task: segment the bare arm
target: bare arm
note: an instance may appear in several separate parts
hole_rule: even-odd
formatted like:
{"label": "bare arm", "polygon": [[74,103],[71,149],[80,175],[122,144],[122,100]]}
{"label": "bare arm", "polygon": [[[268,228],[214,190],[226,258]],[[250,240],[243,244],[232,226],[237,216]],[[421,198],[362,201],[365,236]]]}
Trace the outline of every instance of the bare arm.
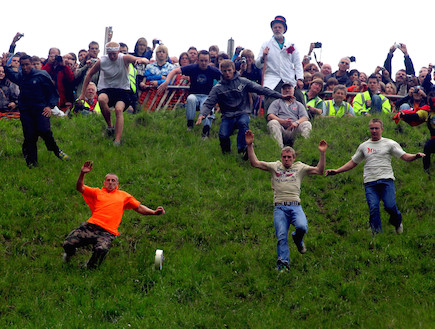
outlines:
{"label": "bare arm", "polygon": [[165,212],[164,208],[160,206],[155,209],[157,210],[153,210],[141,204],[137,208],[133,209],[140,214],[145,215],[160,215],[165,214]]}
{"label": "bare arm", "polygon": [[99,71],[100,69],[100,60],[98,60],[87,72],[86,77],[85,77],[82,89],[82,92],[80,96],[79,95],[79,100],[84,100],[87,87],[91,80],[93,75]]}
{"label": "bare arm", "polygon": [[76,190],[80,192],[80,193],[84,193],[84,178],[85,174],[90,172],[92,170],[93,162],[91,161],[86,161],[82,167],[81,170],[80,174],[76,183]]}
{"label": "bare arm", "polygon": [[254,135],[251,130],[247,130],[245,134],[245,138],[247,145],[248,156],[251,166],[252,166],[259,169],[267,171],[267,167],[266,162],[258,160],[255,154],[253,145]]}
{"label": "bare arm", "polygon": [[149,60],[147,58],[132,56],[134,55],[127,55],[129,54],[123,56],[124,63],[126,64],[127,67],[130,63],[139,64],[137,63],[145,64],[149,64]]}
{"label": "bare arm", "polygon": [[165,91],[168,85],[173,78],[176,74],[181,74],[182,72],[180,67],[178,67],[169,72],[169,73],[165,80],[158,88],[158,94],[159,94]]}
{"label": "bare arm", "polygon": [[400,158],[405,161],[413,161],[426,156],[426,154],[422,153],[418,153],[414,154],[404,153]]}
{"label": "bare arm", "polygon": [[325,140],[321,140],[319,144],[320,158],[318,163],[316,167],[310,167],[310,168],[307,173],[307,174],[312,175],[316,175],[314,174],[321,175],[324,173],[325,167],[325,155],[327,147],[327,144]]}
{"label": "bare arm", "polygon": [[349,160],[346,164],[341,167],[337,169],[327,169],[325,172],[325,176],[330,176],[338,174],[344,172],[348,171],[356,167],[358,164],[353,161],[354,160]]}

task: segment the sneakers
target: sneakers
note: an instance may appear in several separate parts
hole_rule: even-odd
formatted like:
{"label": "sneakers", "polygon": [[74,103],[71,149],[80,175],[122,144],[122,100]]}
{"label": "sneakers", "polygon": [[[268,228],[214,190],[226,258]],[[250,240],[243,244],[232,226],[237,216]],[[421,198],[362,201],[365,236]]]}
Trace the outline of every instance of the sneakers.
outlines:
{"label": "sneakers", "polygon": [[296,245],[299,252],[299,253],[304,254],[307,252],[306,246],[305,245],[303,241],[302,241],[300,245],[297,244],[295,239],[295,235],[292,235],[293,241],[295,242],[295,246]]}
{"label": "sneakers", "polygon": [[64,253],[62,259],[64,264],[65,263],[69,263],[70,259],[71,260],[72,257],[73,256],[66,253]]}
{"label": "sneakers", "polygon": [[59,151],[57,155],[56,155],[59,159],[64,160],[70,160],[70,157],[65,153],[61,150],[59,148]]}
{"label": "sneakers", "polygon": [[277,268],[278,272],[284,272],[289,271],[290,267],[287,261],[284,262],[280,259],[278,259],[277,264]]}
{"label": "sneakers", "polygon": [[194,124],[194,120],[188,120],[187,123],[187,131],[192,131],[193,129]]}
{"label": "sneakers", "polygon": [[242,158],[242,160],[246,161],[248,160],[248,156],[247,147],[244,148],[237,151],[239,152],[237,153],[241,154]]}
{"label": "sneakers", "polygon": [[117,140],[113,141],[113,145],[116,147],[117,147],[121,146],[121,142],[119,141],[115,141]]}
{"label": "sneakers", "polygon": [[396,227],[396,234],[402,234],[403,232],[403,224],[401,223],[400,225]]}
{"label": "sneakers", "polygon": [[108,137],[113,137],[115,134],[115,128],[113,127],[107,127],[106,132],[106,133]]}
{"label": "sneakers", "polygon": [[304,242],[302,242],[302,243],[299,247],[298,245],[298,250],[301,254],[305,254],[307,251],[306,247],[305,246]]}
{"label": "sneakers", "polygon": [[204,140],[208,139],[210,131],[210,126],[207,125],[203,127],[202,135],[202,139]]}

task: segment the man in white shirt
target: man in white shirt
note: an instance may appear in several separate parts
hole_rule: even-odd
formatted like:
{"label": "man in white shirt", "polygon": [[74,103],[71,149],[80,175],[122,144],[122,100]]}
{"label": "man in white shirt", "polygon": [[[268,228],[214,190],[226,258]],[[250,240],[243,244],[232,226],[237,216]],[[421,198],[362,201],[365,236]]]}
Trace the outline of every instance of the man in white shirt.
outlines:
{"label": "man in white shirt", "polygon": [[[273,32],[273,37],[262,45],[256,62],[257,67],[262,68],[266,65],[264,77],[263,86],[267,87],[280,93],[283,82],[288,81],[296,88],[295,92],[295,96],[298,101],[305,105],[304,99],[300,89],[303,89],[303,72],[302,61],[299,53],[294,44],[290,41],[285,39],[284,35],[287,29],[286,19],[282,16],[276,16],[271,23],[271,27]],[[264,107],[266,111],[274,99],[266,98]]]}
{"label": "man in white shirt", "polygon": [[329,169],[325,171],[325,176],[335,175],[352,169],[365,160],[363,177],[366,197],[370,212],[370,224],[373,234],[381,233],[382,229],[380,213],[380,200],[382,199],[385,210],[389,213],[390,217],[389,223],[395,226],[397,235],[403,233],[402,215],[398,209],[395,198],[394,174],[391,165],[391,161],[392,155],[405,161],[412,161],[424,157],[425,153],[410,154],[406,153],[396,141],[382,137],[383,127],[383,122],[379,119],[375,118],[370,120],[369,124],[369,128],[372,138],[359,145],[358,149],[351,159],[344,165],[337,169]]}

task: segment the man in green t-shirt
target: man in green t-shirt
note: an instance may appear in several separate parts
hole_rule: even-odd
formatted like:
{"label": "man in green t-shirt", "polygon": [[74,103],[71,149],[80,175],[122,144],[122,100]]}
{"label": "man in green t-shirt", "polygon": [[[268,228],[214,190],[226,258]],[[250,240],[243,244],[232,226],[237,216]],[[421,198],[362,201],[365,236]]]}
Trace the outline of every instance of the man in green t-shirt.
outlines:
{"label": "man in green t-shirt", "polygon": [[290,224],[294,226],[295,230],[292,234],[293,241],[302,255],[307,251],[303,240],[304,236],[308,230],[307,220],[301,205],[300,194],[300,188],[302,180],[306,175],[323,175],[325,164],[325,155],[327,147],[327,143],[323,140],[319,142],[320,159],[316,167],[309,166],[301,162],[295,162],[295,153],[294,149],[288,146],[284,147],[281,152],[281,161],[269,162],[259,161],[255,154],[253,145],[254,137],[252,131],[248,130],[245,134],[249,161],[253,167],[270,172],[271,178],[272,188],[274,192],[274,223],[277,240],[277,266],[279,271],[286,270],[289,268],[289,257],[288,234]]}

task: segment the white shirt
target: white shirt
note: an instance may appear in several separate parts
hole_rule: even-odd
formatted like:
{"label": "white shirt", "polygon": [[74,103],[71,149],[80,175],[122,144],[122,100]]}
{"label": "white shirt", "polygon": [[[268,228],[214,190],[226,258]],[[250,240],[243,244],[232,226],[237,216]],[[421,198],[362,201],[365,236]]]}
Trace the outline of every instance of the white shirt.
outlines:
{"label": "white shirt", "polygon": [[[256,67],[262,68],[264,64],[260,62],[263,55],[263,51],[267,46],[269,50],[266,62],[266,70],[263,85],[273,90],[281,80],[285,82],[290,82],[295,88],[297,79],[303,80],[303,68],[299,52],[291,42],[284,40],[284,45],[282,49],[280,48],[278,43],[273,36],[269,41],[265,42],[261,47],[256,63]],[[296,49],[291,54],[286,50],[292,46]]]}
{"label": "white shirt", "polygon": [[365,159],[364,171],[363,175],[364,183],[375,181],[381,179],[395,179],[392,168],[391,163],[392,156],[399,158],[405,153],[399,144],[393,140],[386,138],[382,138],[377,141],[368,140],[360,145],[352,158],[353,161],[358,164]]}

